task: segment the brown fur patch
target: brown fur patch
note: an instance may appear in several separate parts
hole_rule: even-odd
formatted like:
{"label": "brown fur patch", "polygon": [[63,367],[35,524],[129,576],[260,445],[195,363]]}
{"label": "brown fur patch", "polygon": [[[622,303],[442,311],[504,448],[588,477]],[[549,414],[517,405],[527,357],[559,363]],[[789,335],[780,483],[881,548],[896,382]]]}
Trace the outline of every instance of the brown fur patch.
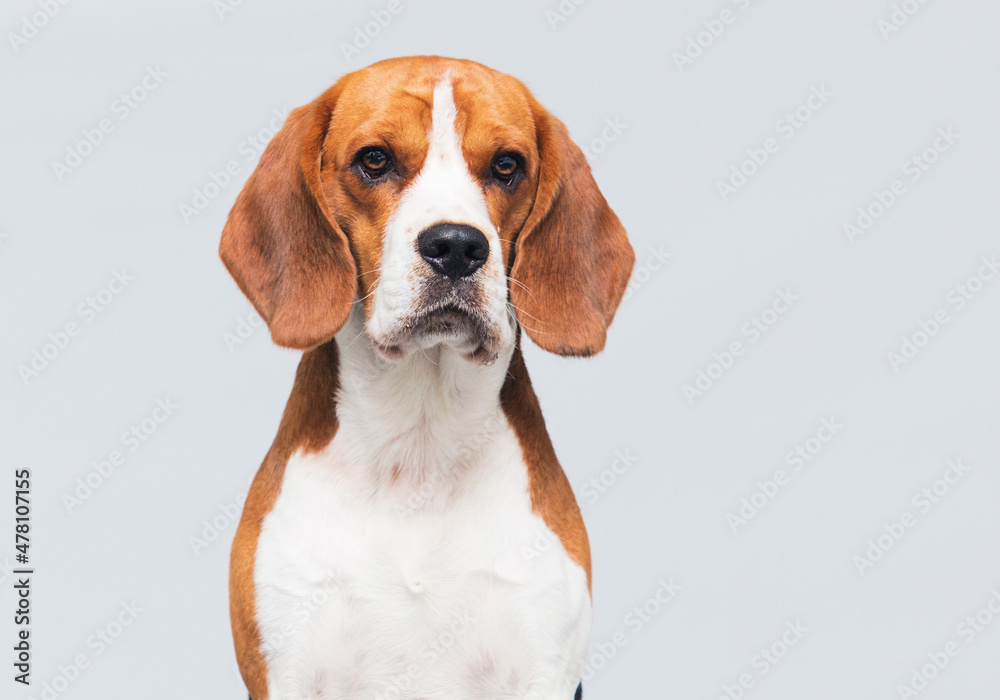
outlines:
{"label": "brown fur patch", "polygon": [[333,439],[337,429],[334,397],[338,387],[338,358],[335,340],[304,353],[296,373],[296,378],[275,439],[251,486],[233,543],[230,562],[230,606],[232,629],[237,657],[245,683],[253,700],[267,700],[267,667],[261,648],[262,642],[256,618],[254,569],[257,544],[264,518],[271,510],[280,492],[286,464],[291,456],[299,449],[307,453],[319,451]]}
{"label": "brown fur patch", "polygon": [[634,253],[622,225],[599,190],[583,153],[570,139],[565,125],[532,99],[536,131],[541,157],[541,171],[531,213],[516,240],[510,293],[519,321],[534,342],[547,351],[570,356],[590,356],[603,350],[607,331],[622,298],[634,264]]}
{"label": "brown fur patch", "polygon": [[520,443],[529,478],[529,489],[533,510],[559,538],[570,557],[586,571],[589,591],[591,584],[591,561],[588,537],[580,511],[568,479],[560,466],[546,429],[539,403],[530,382],[519,346],[515,351],[500,396],[502,408]]}

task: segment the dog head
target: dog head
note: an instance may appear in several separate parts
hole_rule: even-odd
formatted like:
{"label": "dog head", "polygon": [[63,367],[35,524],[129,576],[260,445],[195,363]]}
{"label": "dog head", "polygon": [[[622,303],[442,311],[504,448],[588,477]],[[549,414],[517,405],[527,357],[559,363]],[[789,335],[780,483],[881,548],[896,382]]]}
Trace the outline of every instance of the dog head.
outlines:
{"label": "dog head", "polygon": [[596,186],[583,153],[569,138],[565,126],[540,106],[520,81],[472,62],[434,57],[390,59],[345,76],[313,102],[294,110],[270,144],[236,201],[223,231],[220,252],[227,268],[269,326],[273,341],[285,347],[308,349],[328,341],[343,326],[355,303],[363,304],[365,329],[378,353],[392,359],[437,344],[450,344],[474,361],[488,363],[516,339],[515,319],[543,349],[565,355],[590,355],[600,351],[631,272],[634,256],[623,228]]}

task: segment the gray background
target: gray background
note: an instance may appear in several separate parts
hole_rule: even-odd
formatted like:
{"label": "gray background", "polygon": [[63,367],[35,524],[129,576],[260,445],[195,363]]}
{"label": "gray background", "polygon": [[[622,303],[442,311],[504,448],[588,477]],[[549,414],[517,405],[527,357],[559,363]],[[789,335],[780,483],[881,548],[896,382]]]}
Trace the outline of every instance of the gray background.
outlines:
{"label": "gray background", "polygon": [[[807,3],[788,0],[561,3],[556,0],[470,3],[399,0],[401,12],[348,62],[341,47],[388,2],[328,3],[245,1],[222,14],[210,0],[161,3],[70,2],[15,51],[9,36],[40,10],[37,0],[10,0],[0,12],[3,105],[0,195],[0,401],[4,479],[0,527],[0,647],[13,645],[12,471],[33,470],[33,687],[14,685],[6,651],[2,696],[33,699],[79,654],[90,663],[57,698],[241,698],[228,622],[226,579],[233,510],[273,438],[300,354],[276,348],[258,327],[239,345],[227,340],[251,310],[217,259],[217,241],[228,210],[256,160],[245,140],[267,130],[273,115],[309,101],[344,73],[389,56],[434,53],[474,59],[521,78],[590,151],[596,179],[628,229],[640,263],[603,355],[593,360],[562,360],[529,346],[526,357],[558,453],[581,502],[593,546],[595,621],[587,698],[718,698],[747,678],[746,698],[894,698],[919,668],[951,642],[959,652],[919,695],[923,698],[1000,697],[1000,620],[984,624],[972,639],[959,628],[1000,590],[998,378],[1000,276],[986,281],[960,310],[947,299],[1000,250],[997,232],[1000,5],[983,0],[900,3],[919,10],[894,32],[885,28],[895,9],[889,0]],[[735,532],[726,518],[819,430],[823,418],[844,426],[746,525]],[[851,240],[843,228],[898,178],[906,190],[863,234]],[[114,449],[126,460],[71,513],[63,499]],[[82,330],[39,374],[24,381],[18,371],[69,321]],[[115,129],[61,181],[52,167],[104,118]],[[778,147],[736,193],[724,198],[716,185],[772,137]],[[924,514],[911,501],[957,458],[971,468]],[[736,340],[746,352],[691,402],[683,390]],[[857,559],[907,511],[916,521],[879,561],[859,572]],[[742,328],[769,307],[780,289],[798,298],[755,343]],[[90,322],[77,310],[123,269],[134,279]],[[178,407],[132,452],[120,436],[152,414],[158,398]],[[903,169],[948,127],[958,138],[913,182]],[[180,212],[232,160],[240,171],[187,223]],[[107,649],[87,644],[133,600],[143,611]],[[114,101],[140,83],[149,66],[167,75],[124,119]],[[675,57],[726,9],[732,21],[681,69]],[[765,674],[757,654],[780,640],[789,622],[807,630]],[[828,97],[790,137],[780,121],[805,103],[814,88]],[[927,343],[903,366],[889,361],[913,335]],[[943,307],[949,321],[928,339],[918,332]],[[192,543],[215,518],[218,537],[196,553]],[[647,603],[670,580],[681,588],[667,604]],[[616,451],[631,454],[628,470],[613,471]],[[589,480],[604,478],[605,492],[585,495]],[[666,265],[647,264],[653,249],[670,254]],[[656,610],[640,628],[630,610]]]}

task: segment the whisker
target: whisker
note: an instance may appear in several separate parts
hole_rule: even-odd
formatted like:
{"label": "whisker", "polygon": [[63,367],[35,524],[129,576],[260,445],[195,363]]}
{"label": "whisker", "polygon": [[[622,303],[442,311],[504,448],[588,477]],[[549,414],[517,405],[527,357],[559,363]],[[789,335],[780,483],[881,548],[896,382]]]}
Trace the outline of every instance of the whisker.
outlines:
{"label": "whisker", "polygon": [[[344,352],[349,349],[365,334],[366,330],[362,324],[362,329],[354,339],[347,345],[343,349]],[[373,294],[378,290],[379,286],[380,285],[376,284],[371,293],[358,300],[363,301]]]}
{"label": "whisker", "polygon": [[359,299],[358,300],[359,302],[364,301],[368,298],[372,296],[377,292],[379,288],[378,284],[377,283],[370,293]]}
{"label": "whisker", "polygon": [[439,363],[435,362],[429,358],[426,354],[426,349],[421,347],[420,351],[422,356],[429,362],[435,366],[439,365],[437,364]]}
{"label": "whisker", "polygon": [[341,352],[345,352],[351,348],[365,333],[364,328]]}
{"label": "whisker", "polygon": [[532,291],[525,285],[519,281],[513,278],[508,276],[507,279],[512,282],[518,285],[522,288],[534,299],[536,299]]}
{"label": "whisker", "polygon": [[519,324],[524,328],[532,332],[533,333],[547,335],[552,333],[544,331],[539,330],[532,327],[522,322]]}
{"label": "whisker", "polygon": [[[526,324],[517,318],[513,313],[510,308],[510,306],[514,306],[512,303],[507,309],[508,313],[510,314],[512,319],[519,325],[524,328],[534,333],[543,334],[551,334],[548,332],[536,329]],[[538,318],[533,320],[539,320],[540,323],[542,323]],[[524,314],[527,315],[530,317],[530,314]],[[520,309],[516,309],[520,311]]]}
{"label": "whisker", "polygon": [[545,322],[532,315],[516,305],[512,302],[508,302],[512,307],[520,313],[544,325]]}

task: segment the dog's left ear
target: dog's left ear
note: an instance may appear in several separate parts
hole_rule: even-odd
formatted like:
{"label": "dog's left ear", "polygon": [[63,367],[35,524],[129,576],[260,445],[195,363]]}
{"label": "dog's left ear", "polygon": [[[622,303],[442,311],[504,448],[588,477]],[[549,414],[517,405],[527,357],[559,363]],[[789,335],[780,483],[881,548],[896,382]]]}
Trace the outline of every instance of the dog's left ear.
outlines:
{"label": "dog's left ear", "polygon": [[339,83],[308,105],[292,110],[280,132],[272,139],[231,210],[221,238],[220,254],[227,268],[268,326],[275,344],[290,348],[309,349],[330,340],[346,321],[357,293],[357,271],[348,240],[336,221],[325,197],[320,175],[323,144],[329,128],[335,99],[341,89]]}
{"label": "dog's left ear", "polygon": [[518,321],[535,343],[546,350],[561,355],[584,356],[594,355],[603,349],[607,330],[619,305],[632,271],[634,254],[623,227],[598,188],[583,152],[570,139],[565,125],[532,99],[538,146],[541,160],[536,197],[531,211],[515,242],[510,291]]}

